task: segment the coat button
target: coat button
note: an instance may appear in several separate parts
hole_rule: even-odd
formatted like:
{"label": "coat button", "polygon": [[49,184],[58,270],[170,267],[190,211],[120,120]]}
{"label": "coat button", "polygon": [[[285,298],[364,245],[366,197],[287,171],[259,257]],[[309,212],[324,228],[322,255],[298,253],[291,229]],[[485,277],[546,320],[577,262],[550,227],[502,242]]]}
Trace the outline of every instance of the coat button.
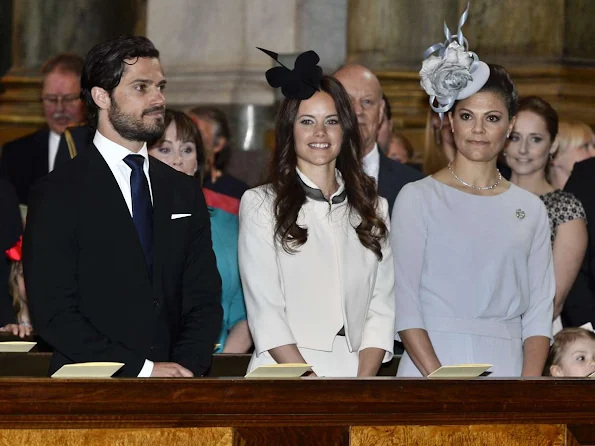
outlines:
{"label": "coat button", "polygon": [[158,299],[155,298],[153,301],[153,303],[155,306],[159,306],[159,302]]}

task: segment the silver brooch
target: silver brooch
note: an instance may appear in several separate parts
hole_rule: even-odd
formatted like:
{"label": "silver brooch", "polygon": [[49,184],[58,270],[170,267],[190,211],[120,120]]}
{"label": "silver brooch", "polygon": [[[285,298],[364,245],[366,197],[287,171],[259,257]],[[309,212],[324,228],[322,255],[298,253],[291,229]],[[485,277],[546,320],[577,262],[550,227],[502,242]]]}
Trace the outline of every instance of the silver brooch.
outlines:
{"label": "silver brooch", "polygon": [[522,209],[517,209],[516,212],[516,217],[521,220],[525,218],[526,214],[525,213]]}

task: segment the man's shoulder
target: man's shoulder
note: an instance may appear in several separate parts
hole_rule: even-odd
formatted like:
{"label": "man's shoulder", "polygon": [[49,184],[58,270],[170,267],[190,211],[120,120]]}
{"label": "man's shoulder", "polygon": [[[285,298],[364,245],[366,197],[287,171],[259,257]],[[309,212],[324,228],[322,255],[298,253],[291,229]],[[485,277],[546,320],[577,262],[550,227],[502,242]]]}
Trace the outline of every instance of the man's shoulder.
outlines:
{"label": "man's shoulder", "polygon": [[591,181],[595,176],[595,158],[590,158],[583,161],[579,162],[574,165],[573,170],[571,176],[577,176],[582,179],[585,178],[589,178]]}
{"label": "man's shoulder", "polygon": [[195,190],[200,189],[200,182],[194,177],[178,171],[165,163],[149,155],[150,174],[152,187],[160,187],[162,186],[175,189],[178,194],[186,192],[193,195]]}
{"label": "man's shoulder", "polygon": [[389,158],[385,155],[381,153],[380,156],[380,176],[383,172],[390,174],[391,180],[395,180],[403,184],[419,180],[423,178],[423,174],[416,169]]}
{"label": "man's shoulder", "polygon": [[37,131],[18,138],[7,143],[3,146],[2,150],[4,154],[14,151],[14,152],[23,150],[28,148],[47,147],[49,142],[49,129],[41,129]]}

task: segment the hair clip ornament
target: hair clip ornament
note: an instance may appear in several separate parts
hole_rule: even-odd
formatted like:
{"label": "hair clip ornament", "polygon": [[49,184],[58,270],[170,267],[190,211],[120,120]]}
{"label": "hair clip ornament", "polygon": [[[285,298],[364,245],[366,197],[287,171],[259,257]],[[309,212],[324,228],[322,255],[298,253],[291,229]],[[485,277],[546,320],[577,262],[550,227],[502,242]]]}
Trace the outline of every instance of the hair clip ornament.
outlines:
{"label": "hair clip ornament", "polygon": [[289,69],[278,60],[278,54],[262,48],[256,47],[269,56],[281,65],[267,70],[266,75],[267,81],[272,88],[280,88],[283,95],[287,98],[304,100],[310,98],[315,92],[320,90],[320,83],[322,79],[322,68],[316,64],[321,60],[315,51],[308,51],[301,54],[297,57],[293,70]]}
{"label": "hair clip ornament", "polygon": [[490,72],[488,65],[480,60],[475,53],[470,51],[467,39],[463,35],[462,28],[468,18],[470,3],[459,19],[457,34],[452,35],[448,27],[444,23],[444,31],[446,39],[443,43],[434,44],[423,53],[423,61],[420,73],[422,87],[430,97],[429,102],[432,109],[439,114],[442,121],[443,114],[449,110],[457,100],[465,99],[479,91],[488,80]]}

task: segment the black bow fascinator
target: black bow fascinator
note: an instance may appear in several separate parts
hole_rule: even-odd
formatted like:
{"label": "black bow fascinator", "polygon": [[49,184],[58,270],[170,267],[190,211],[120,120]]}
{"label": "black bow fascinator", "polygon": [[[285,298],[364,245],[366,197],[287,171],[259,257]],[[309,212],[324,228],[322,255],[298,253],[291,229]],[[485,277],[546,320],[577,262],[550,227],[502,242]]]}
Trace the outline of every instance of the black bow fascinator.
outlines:
{"label": "black bow fascinator", "polygon": [[266,78],[270,86],[274,88],[281,88],[282,93],[286,98],[303,100],[308,99],[319,89],[323,73],[321,67],[316,64],[321,60],[315,51],[308,51],[301,54],[297,57],[293,70],[289,69],[278,60],[278,54],[262,48],[256,47],[260,50],[271,57],[281,65],[280,67],[274,67],[266,71]]}

